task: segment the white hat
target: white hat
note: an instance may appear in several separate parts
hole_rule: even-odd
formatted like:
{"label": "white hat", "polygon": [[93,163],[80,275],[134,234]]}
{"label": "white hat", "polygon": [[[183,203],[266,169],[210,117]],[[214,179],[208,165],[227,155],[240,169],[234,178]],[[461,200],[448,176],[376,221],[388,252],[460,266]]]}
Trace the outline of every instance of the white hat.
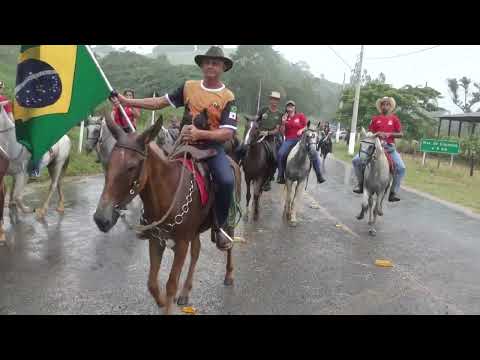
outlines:
{"label": "white hat", "polygon": [[391,106],[390,107],[389,113],[392,113],[396,107],[396,101],[391,97],[385,97],[378,99],[376,103],[376,107],[379,113],[381,113],[381,104],[388,101],[389,102]]}
{"label": "white hat", "polygon": [[270,94],[270,98],[281,99],[281,95],[280,92],[272,91],[271,96]]}

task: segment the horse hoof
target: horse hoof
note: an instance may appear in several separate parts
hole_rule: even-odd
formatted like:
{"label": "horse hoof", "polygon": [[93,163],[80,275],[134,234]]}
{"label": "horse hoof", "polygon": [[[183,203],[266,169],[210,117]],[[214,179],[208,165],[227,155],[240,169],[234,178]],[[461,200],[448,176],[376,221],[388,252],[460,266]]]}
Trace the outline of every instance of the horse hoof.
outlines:
{"label": "horse hoof", "polygon": [[232,278],[225,278],[224,283],[225,286],[233,286],[234,283],[234,279]]}
{"label": "horse hoof", "polygon": [[38,220],[39,219],[43,219],[45,216],[45,211],[41,209],[35,209],[34,212]]}
{"label": "horse hoof", "polygon": [[188,296],[180,296],[177,301],[177,305],[180,306],[184,306],[188,305],[188,300],[189,300]]}
{"label": "horse hoof", "polygon": [[377,211],[377,215],[379,216],[383,216],[383,211]]}
{"label": "horse hoof", "polygon": [[55,210],[59,213],[63,214],[65,211],[65,209],[63,208],[58,208]]}
{"label": "horse hoof", "polygon": [[369,231],[369,235],[373,237],[377,236],[376,235],[376,230],[374,229],[370,229]]}
{"label": "horse hoof", "polygon": [[296,227],[298,223],[296,222],[298,221],[291,220],[289,223],[290,226],[292,227]]}
{"label": "horse hoof", "polygon": [[363,215],[359,215],[355,218],[358,220],[361,220],[365,217]]}

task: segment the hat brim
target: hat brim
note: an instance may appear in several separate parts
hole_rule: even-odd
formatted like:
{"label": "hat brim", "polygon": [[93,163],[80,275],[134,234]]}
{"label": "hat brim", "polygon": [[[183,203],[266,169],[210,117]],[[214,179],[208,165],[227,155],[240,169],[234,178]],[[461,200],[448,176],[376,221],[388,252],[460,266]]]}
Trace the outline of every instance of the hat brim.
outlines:
{"label": "hat brim", "polygon": [[233,66],[233,62],[231,59],[224,57],[220,57],[201,55],[196,55],[194,59],[196,64],[200,67],[202,66],[202,64],[203,60],[208,59],[216,59],[221,60],[223,61],[225,65],[225,69],[224,72],[226,72],[230,70]]}
{"label": "hat brim", "polygon": [[290,102],[287,102],[285,106],[288,107],[286,106],[292,105],[296,107],[296,103],[292,101],[288,101]]}
{"label": "hat brim", "polygon": [[[388,100],[390,103],[390,109],[388,113],[393,113],[396,107],[396,101],[391,97],[389,97]],[[382,113],[381,106],[382,102],[386,101],[388,99],[382,98],[381,98],[377,100],[376,105],[377,111],[380,113]]]}

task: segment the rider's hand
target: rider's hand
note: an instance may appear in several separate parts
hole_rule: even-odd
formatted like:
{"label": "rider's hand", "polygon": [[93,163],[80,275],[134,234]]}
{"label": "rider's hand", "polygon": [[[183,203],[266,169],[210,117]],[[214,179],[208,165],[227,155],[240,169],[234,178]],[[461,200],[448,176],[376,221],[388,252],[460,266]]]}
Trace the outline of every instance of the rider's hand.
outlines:
{"label": "rider's hand", "polygon": [[282,117],[282,122],[283,124],[287,121],[288,117],[289,116],[285,113]]}
{"label": "rider's hand", "polygon": [[181,135],[183,140],[189,143],[193,143],[197,142],[202,139],[201,138],[201,131],[193,125],[189,125],[184,127]]}
{"label": "rider's hand", "polygon": [[302,129],[297,132],[297,136],[302,136],[302,135],[304,131],[304,129]]}
{"label": "rider's hand", "polygon": [[385,139],[387,136],[388,135],[384,132],[377,132],[376,135],[378,137],[381,139]]}
{"label": "rider's hand", "polygon": [[264,137],[268,136],[269,132],[267,131],[260,131],[259,135],[261,136],[259,137]]}
{"label": "rider's hand", "polygon": [[113,104],[115,106],[119,106],[119,104],[120,104],[124,105],[126,102],[127,98],[126,98],[122,95],[117,93],[116,91],[112,91],[111,95],[109,98],[109,99]]}

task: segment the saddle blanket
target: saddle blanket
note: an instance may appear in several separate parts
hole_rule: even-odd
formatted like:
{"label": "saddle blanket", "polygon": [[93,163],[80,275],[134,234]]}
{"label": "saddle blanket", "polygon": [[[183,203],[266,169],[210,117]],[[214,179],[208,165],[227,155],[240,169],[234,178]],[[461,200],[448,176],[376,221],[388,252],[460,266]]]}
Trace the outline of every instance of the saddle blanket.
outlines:
{"label": "saddle blanket", "polygon": [[207,202],[208,204],[209,195],[207,190],[205,178],[202,175],[198,170],[196,166],[194,167],[193,163],[191,159],[178,159],[178,161],[182,162],[185,167],[193,174],[199,190],[201,202],[202,206],[206,206]]}

